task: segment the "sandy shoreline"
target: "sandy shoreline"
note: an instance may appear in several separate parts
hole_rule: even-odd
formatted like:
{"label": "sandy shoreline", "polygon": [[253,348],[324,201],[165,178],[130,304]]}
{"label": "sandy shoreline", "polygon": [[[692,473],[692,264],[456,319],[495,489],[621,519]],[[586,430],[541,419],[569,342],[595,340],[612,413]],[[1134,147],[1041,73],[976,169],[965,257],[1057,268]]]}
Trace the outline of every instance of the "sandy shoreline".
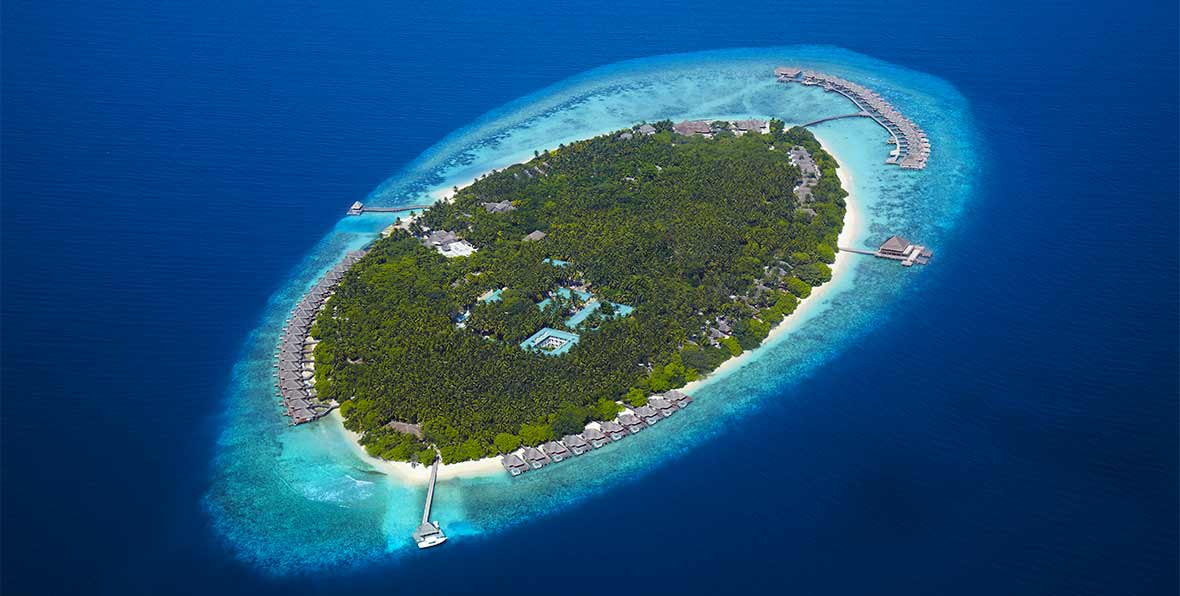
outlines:
{"label": "sandy shoreline", "polygon": [[[849,272],[856,254],[838,251],[832,269],[832,280],[814,288],[809,296],[801,301],[795,311],[771,330],[761,346],[726,361],[706,377],[688,384],[680,390],[691,395],[698,389],[720,380],[752,361],[755,354],[761,354],[764,349],[797,328],[810,312],[817,308],[823,296],[830,292],[835,283]],[[330,416],[349,437],[349,444],[359,458],[379,470],[407,484],[426,484],[429,479],[429,467],[413,466],[409,463],[384,460],[370,456],[359,443],[360,435],[343,427],[343,417],[335,409]],[[844,164],[819,135],[815,135],[822,148],[842,166],[836,169],[841,185],[848,193],[844,223],[837,243],[842,246],[852,246],[862,233],[863,219],[857,207],[852,185],[853,177]],[[484,476],[504,472],[499,455],[479,460],[439,465],[438,480]],[[429,193],[439,201],[450,201],[454,195],[453,189],[440,189]]]}
{"label": "sandy shoreline", "polygon": [[[745,351],[737,357],[728,359],[706,377],[687,384],[681,390],[690,395],[699,389],[723,378],[751,361],[753,356],[799,326],[807,314],[816,308],[821,302],[821,298],[829,292],[837,281],[843,277],[852,266],[856,255],[847,252],[837,251],[835,261],[832,265],[832,278],[827,282],[814,288],[808,297],[800,301],[795,311],[771,330],[766,338],[757,349]],[[859,237],[863,223],[861,213],[857,210],[852,189],[852,176],[842,164],[836,171],[842,187],[850,194],[846,199],[846,212],[842,229],[837,242],[839,246],[853,246],[855,240]],[[842,163],[831,149],[819,136],[815,135],[822,148],[836,159],[837,163]]]}

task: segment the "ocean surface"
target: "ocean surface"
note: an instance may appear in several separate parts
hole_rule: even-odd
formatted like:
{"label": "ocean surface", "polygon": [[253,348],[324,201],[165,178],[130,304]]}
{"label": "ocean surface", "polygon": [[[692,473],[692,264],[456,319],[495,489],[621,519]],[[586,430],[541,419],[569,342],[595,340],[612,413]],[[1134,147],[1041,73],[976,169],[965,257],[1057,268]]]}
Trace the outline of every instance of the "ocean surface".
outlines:
{"label": "ocean surface", "polygon": [[[1176,594],[1180,304],[1177,8],[1174,3],[1061,5],[1052,3],[778,6],[686,2],[668,7],[323,6],[318,3],[96,3],[61,5],[16,1],[2,4],[0,455],[0,589],[4,594],[414,592],[499,594],[534,589],[575,594],[617,589],[662,593]],[[398,206],[570,140],[657,118],[778,117],[793,123],[851,111],[839,96],[772,81],[776,64],[799,64],[843,75],[879,91],[932,135],[931,167],[915,173],[884,165],[884,133],[869,120],[840,120],[814,128],[847,170],[864,222],[854,241],[866,247],[895,232],[935,248],[933,265],[908,270],[866,257],[796,326],[743,367],[699,390],[694,407],[627,442],[514,481],[502,476],[440,482],[434,512],[452,541],[427,553],[415,550],[407,535],[419,518],[424,488],[399,484],[359,459],[331,420],[288,429],[272,395],[270,359],[283,318],[303,290],[344,253],[369,242],[390,216],[342,217],[352,200]]]}

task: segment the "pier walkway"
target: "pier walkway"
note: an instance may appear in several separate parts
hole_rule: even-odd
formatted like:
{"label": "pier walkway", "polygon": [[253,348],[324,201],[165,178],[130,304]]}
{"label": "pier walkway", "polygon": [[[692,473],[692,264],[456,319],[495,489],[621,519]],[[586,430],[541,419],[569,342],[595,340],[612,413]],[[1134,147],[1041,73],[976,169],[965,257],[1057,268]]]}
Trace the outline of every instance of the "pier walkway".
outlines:
{"label": "pier walkway", "polygon": [[428,208],[432,205],[413,205],[393,207],[371,207],[365,206],[361,201],[355,201],[346,214],[358,216],[367,213],[394,213],[415,210],[423,210]]}
{"label": "pier walkway", "polygon": [[437,523],[429,520],[441,456],[436,450],[436,456],[432,465],[426,499],[421,523],[413,534],[413,538],[420,549],[428,548],[446,542],[446,537]]}
{"label": "pier walkway", "polygon": [[870,113],[864,111],[823,118],[799,125],[801,127],[809,127],[830,121],[849,118],[864,117],[871,117]]}

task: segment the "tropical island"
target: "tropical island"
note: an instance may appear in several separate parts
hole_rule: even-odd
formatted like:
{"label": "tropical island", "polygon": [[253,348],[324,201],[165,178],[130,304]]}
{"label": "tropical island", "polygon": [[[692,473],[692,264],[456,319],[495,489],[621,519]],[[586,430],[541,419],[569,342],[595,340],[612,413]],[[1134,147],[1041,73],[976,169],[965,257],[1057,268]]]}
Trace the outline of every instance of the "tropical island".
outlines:
{"label": "tropical island", "polygon": [[587,421],[615,419],[624,404],[641,408],[652,394],[667,392],[708,374],[727,360],[755,347],[817,286],[829,280],[846,207],[834,160],[807,130],[774,121],[649,123],[537,153],[531,161],[489,173],[411,220],[400,221],[347,270],[312,326],[316,398],[339,403],[341,415],[369,454],[388,460],[429,463],[438,451],[445,463],[478,459],[582,432]]}

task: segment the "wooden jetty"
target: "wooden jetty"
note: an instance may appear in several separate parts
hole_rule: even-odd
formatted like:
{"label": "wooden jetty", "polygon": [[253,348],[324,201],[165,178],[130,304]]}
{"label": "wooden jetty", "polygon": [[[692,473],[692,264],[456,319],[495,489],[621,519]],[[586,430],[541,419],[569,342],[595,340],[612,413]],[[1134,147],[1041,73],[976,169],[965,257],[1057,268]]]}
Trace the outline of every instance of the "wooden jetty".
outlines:
{"label": "wooden jetty", "polygon": [[432,522],[429,520],[439,465],[441,458],[437,453],[432,465],[426,500],[421,523],[413,533],[413,539],[420,549],[429,548],[443,543],[447,539],[436,521]]}
{"label": "wooden jetty", "polygon": [[347,211],[347,215],[354,216],[358,216],[367,213],[394,213],[415,210],[424,210],[432,205],[415,205],[392,207],[374,207],[366,206],[362,201],[355,201]]}
{"label": "wooden jetty", "polygon": [[898,261],[905,267],[909,267],[915,264],[926,265],[933,257],[933,252],[925,246],[913,244],[903,237],[895,235],[890,237],[875,251],[843,247],[839,247],[839,251],[861,254]]}
{"label": "wooden jetty", "polygon": [[859,113],[820,119],[804,125],[809,126],[841,118],[864,116],[871,118],[886,130],[890,136],[889,143],[896,146],[885,163],[895,164],[904,169],[925,169],[930,153],[931,145],[925,132],[915,123],[903,115],[887,101],[870,89],[834,75],[791,67],[776,67],[774,73],[779,82],[790,83],[794,82],[807,86],[819,86],[826,91],[839,93],[854,103],[860,109]]}

